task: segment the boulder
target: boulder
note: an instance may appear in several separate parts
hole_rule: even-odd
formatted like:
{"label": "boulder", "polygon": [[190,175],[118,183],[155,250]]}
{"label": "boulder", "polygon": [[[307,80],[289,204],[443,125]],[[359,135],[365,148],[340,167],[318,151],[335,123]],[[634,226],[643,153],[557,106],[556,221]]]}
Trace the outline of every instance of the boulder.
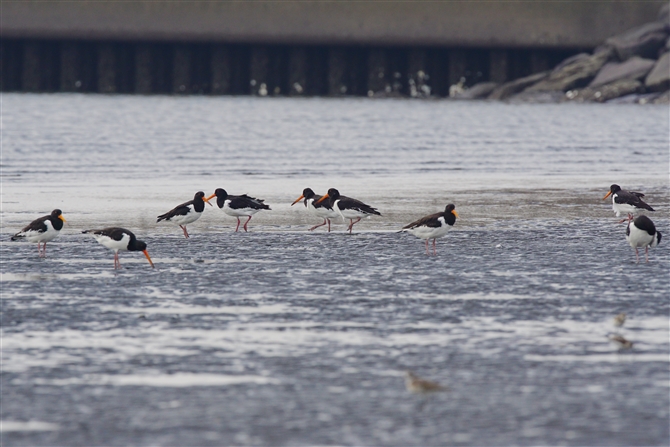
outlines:
{"label": "boulder", "polygon": [[608,39],[605,41],[605,45],[614,49],[619,59],[624,61],[634,56],[639,56],[645,58],[655,58],[660,48],[664,46],[668,37],[668,25],[660,21],[645,24]]}
{"label": "boulder", "polygon": [[670,52],[666,52],[661,57],[647,76],[645,80],[645,86],[652,91],[662,91],[670,89]]}
{"label": "boulder", "polygon": [[651,101],[649,101],[653,104],[662,104],[666,105],[670,104],[670,90],[661,94],[655,98]]}
{"label": "boulder", "polygon": [[488,97],[491,93],[499,84],[494,82],[483,82],[474,85],[470,88],[463,91],[455,94],[454,98],[461,99],[480,99]]}
{"label": "boulder", "polygon": [[605,63],[609,61],[613,54],[613,50],[609,49],[585,56],[579,55],[567,59],[560,64],[543,80],[527,88],[526,91],[566,91],[587,85],[596,75]]}
{"label": "boulder", "polygon": [[660,93],[649,93],[639,94],[635,93],[626,95],[607,101],[608,103],[619,104],[645,104],[650,103],[660,95]]}
{"label": "boulder", "polygon": [[650,59],[645,59],[635,56],[623,62],[609,62],[604,65],[589,85],[589,87],[596,87],[620,80],[637,80],[646,76],[652,69],[657,61]]}
{"label": "boulder", "polygon": [[488,98],[495,100],[502,100],[522,91],[528,87],[542,80],[548,76],[549,71],[538,73],[509,82],[503,84],[494,89]]}
{"label": "boulder", "polygon": [[527,90],[510,97],[507,101],[510,103],[558,103],[562,101],[565,94],[561,91],[534,91],[530,92]]}
{"label": "boulder", "polygon": [[580,102],[605,102],[619,97],[636,93],[641,93],[644,89],[643,85],[640,81],[634,80],[620,80],[609,84],[597,87],[588,87],[583,89],[566,92],[565,101]]}
{"label": "boulder", "polygon": [[670,25],[670,3],[665,3],[660,9],[658,15],[658,21],[665,23],[669,25]]}

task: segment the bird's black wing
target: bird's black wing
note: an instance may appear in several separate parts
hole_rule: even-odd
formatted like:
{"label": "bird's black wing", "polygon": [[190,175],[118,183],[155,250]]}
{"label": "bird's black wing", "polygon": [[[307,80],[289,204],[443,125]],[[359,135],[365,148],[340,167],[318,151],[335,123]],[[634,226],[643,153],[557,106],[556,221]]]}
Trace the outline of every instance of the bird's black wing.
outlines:
{"label": "bird's black wing", "polygon": [[619,191],[613,201],[618,204],[629,204],[638,208],[645,209],[651,211],[655,211],[652,207],[640,199],[639,193],[634,193],[627,191]]}
{"label": "bird's black wing", "polygon": [[382,215],[377,210],[377,209],[370,206],[356,199],[350,198],[351,197],[340,196],[339,200],[342,207],[359,211],[368,214]]}
{"label": "bird's black wing", "polygon": [[131,238],[134,238],[134,234],[128,230],[118,227],[111,227],[107,228],[94,230],[86,230],[81,232],[87,234],[101,235],[106,236],[116,241],[121,241],[125,234],[128,234]]}
{"label": "bird's black wing", "polygon": [[32,232],[36,232],[43,233],[47,231],[47,227],[45,223],[50,217],[50,215],[47,215],[34,220],[19,232],[12,236],[11,240],[15,240],[26,236],[21,233]]}
{"label": "bird's black wing", "polygon": [[259,199],[251,197],[245,194],[238,196],[229,196],[230,202],[229,206],[234,209],[241,209],[248,208],[262,210],[270,210],[269,206],[265,204],[263,199]]}
{"label": "bird's black wing", "polygon": [[436,228],[442,226],[438,219],[444,215],[441,213],[436,213],[431,215],[426,216],[403,227],[403,229],[411,229],[419,227],[424,226],[432,228]]}
{"label": "bird's black wing", "polygon": [[161,215],[157,217],[157,222],[164,220],[169,220],[173,217],[178,216],[184,216],[188,214],[192,210],[188,207],[193,204],[193,200],[190,201],[186,202],[177,206],[171,210],[166,213]]}

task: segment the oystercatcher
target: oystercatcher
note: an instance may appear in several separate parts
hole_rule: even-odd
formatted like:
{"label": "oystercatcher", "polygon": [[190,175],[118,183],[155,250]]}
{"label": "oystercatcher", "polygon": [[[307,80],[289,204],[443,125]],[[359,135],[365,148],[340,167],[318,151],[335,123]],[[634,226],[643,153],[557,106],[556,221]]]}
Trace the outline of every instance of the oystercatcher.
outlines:
{"label": "oystercatcher", "polygon": [[325,196],[323,196],[315,203],[318,204],[328,199],[330,207],[340,215],[344,219],[349,219],[350,223],[347,230],[351,233],[354,224],[359,222],[363,218],[372,215],[381,215],[376,209],[358,200],[340,195],[339,191],[334,188],[330,188]]}
{"label": "oystercatcher", "polygon": [[429,240],[433,238],[433,254],[436,255],[436,239],[445,236],[454,224],[458,215],[453,204],[448,204],[445,208],[444,212],[432,214],[424,217],[403,227],[402,231],[408,232],[421,239],[425,239],[425,244],[426,254],[429,254]]}
{"label": "oystercatcher", "polygon": [[603,198],[603,200],[607,199],[611,194],[612,196],[613,209],[617,217],[620,217],[622,213],[627,213],[629,218],[630,219],[635,211],[646,209],[644,210],[655,211],[652,207],[640,199],[645,195],[641,193],[623,190],[618,184],[612,184],[608,193]]}
{"label": "oystercatcher", "polygon": [[86,230],[81,233],[88,234],[92,234],[99,244],[114,251],[114,269],[121,268],[118,253],[120,251],[139,251],[143,252],[153,269],[154,265],[147,251],[147,245],[144,241],[137,240],[135,235],[130,231],[126,229],[118,227],[110,227],[105,229],[95,230]]}
{"label": "oystercatcher", "polygon": [[262,210],[268,210],[272,209],[268,205],[264,204],[264,200],[248,196],[245,194],[239,196],[229,195],[223,188],[217,188],[214,193],[205,200],[209,200],[216,196],[217,198],[217,205],[224,213],[237,218],[237,224],[235,232],[238,231],[240,224],[240,216],[249,216],[243,227],[247,233],[247,226],[253,215]]}
{"label": "oystercatcher", "polygon": [[304,198],[304,205],[311,214],[324,219],[323,223],[310,228],[309,232],[321,226],[328,224],[328,233],[331,229],[331,218],[339,217],[339,214],[332,209],[328,202],[317,203],[322,197],[322,196],[315,194],[311,188],[305,188],[301,196],[290,205],[292,206]]}
{"label": "oystercatcher", "polygon": [[[39,218],[33,221],[19,232],[12,236],[10,240],[15,241],[21,239],[25,239],[30,242],[38,242],[38,253],[39,257],[46,257],[46,243],[54,239],[60,232],[63,227],[65,220],[60,209],[54,209],[50,214]],[[39,245],[43,243],[42,249]]]}
{"label": "oystercatcher", "polygon": [[157,222],[160,222],[164,220],[178,224],[183,231],[185,237],[190,238],[186,228],[186,225],[194,222],[199,219],[204,210],[206,201],[211,206],[207,198],[204,198],[205,194],[201,190],[195,194],[195,195],[193,200],[181,204],[164,214],[157,217]]}
{"label": "oystercatcher", "polygon": [[631,246],[635,249],[636,257],[636,262],[639,263],[639,259],[638,248],[645,247],[645,256],[646,262],[649,262],[648,253],[649,248],[654,247],[660,243],[662,236],[660,232],[656,230],[654,223],[646,216],[642,215],[637,217],[633,220],[629,219],[629,220],[626,232],[626,239]]}

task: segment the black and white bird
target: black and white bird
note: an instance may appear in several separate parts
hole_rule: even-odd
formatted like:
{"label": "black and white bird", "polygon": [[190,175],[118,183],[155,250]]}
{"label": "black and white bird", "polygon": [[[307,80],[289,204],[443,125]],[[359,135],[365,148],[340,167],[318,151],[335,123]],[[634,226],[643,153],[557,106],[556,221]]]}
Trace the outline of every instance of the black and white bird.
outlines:
{"label": "black and white bird", "polygon": [[190,238],[186,228],[186,225],[194,222],[199,219],[203,212],[205,207],[205,201],[211,206],[203,191],[198,191],[195,195],[193,200],[181,204],[169,211],[157,217],[157,222],[166,221],[174,223],[180,226],[183,231],[185,237]]}
{"label": "black and white bird", "polygon": [[339,217],[339,214],[333,210],[328,201],[317,203],[322,197],[322,196],[315,194],[311,188],[304,188],[302,195],[291,204],[292,206],[304,199],[304,204],[310,214],[311,214],[324,219],[323,223],[310,228],[309,231],[312,231],[317,228],[324,225],[328,224],[328,233],[331,229],[331,221],[330,219]]}
{"label": "black and white bird", "polygon": [[429,240],[433,238],[433,254],[436,255],[436,239],[445,236],[449,230],[455,223],[457,217],[459,217],[456,211],[454,204],[448,204],[445,208],[444,212],[432,214],[424,217],[403,227],[402,231],[408,232],[419,238],[424,239],[426,252],[429,256]]}
{"label": "black and white bird", "polygon": [[33,221],[19,232],[12,236],[10,240],[14,241],[24,239],[33,243],[38,242],[38,253],[39,257],[46,257],[46,243],[57,237],[63,227],[65,220],[60,209],[54,209],[50,214],[39,218]]}
{"label": "black and white bird", "polygon": [[81,233],[90,234],[102,245],[114,251],[114,269],[121,268],[118,253],[120,251],[139,251],[143,252],[153,269],[154,265],[147,251],[147,245],[144,241],[137,240],[136,236],[130,231],[126,229],[118,227],[110,227],[105,229],[93,230],[86,230]]}
{"label": "black and white bird", "polygon": [[330,188],[326,194],[316,201],[316,205],[329,199],[329,206],[335,211],[344,219],[349,219],[350,223],[347,229],[351,233],[354,224],[359,222],[363,218],[369,217],[371,215],[381,215],[376,209],[358,200],[340,195],[339,191],[334,188]]}
{"label": "black and white bird", "polygon": [[248,196],[245,194],[237,196],[228,194],[223,188],[217,188],[214,194],[206,198],[209,200],[216,196],[217,200],[217,205],[224,213],[237,218],[237,224],[235,232],[239,231],[240,221],[240,217],[247,216],[248,218],[243,226],[246,233],[248,231],[247,226],[253,215],[262,210],[268,210],[272,209],[268,205],[264,204],[264,200]]}
{"label": "black and white bird", "polygon": [[612,198],[613,209],[617,217],[620,217],[622,213],[628,214],[629,219],[632,218],[634,212],[641,210],[655,211],[652,207],[643,201],[644,194],[637,192],[623,190],[618,184],[612,184],[608,193],[603,198],[603,200],[607,199],[611,194]]}
{"label": "black and white bird", "polygon": [[638,248],[645,247],[645,256],[646,262],[649,262],[648,253],[649,248],[657,246],[660,242],[662,237],[661,233],[657,231],[653,221],[646,216],[642,215],[637,217],[633,220],[629,220],[626,232],[626,239],[631,246],[635,249],[636,257],[636,262],[639,263],[639,259]]}

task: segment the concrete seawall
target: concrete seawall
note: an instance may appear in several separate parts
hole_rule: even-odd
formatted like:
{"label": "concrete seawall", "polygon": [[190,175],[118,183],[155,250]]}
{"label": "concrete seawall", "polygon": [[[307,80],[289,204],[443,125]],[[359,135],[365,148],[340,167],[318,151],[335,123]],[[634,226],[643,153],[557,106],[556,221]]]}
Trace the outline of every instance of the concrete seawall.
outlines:
{"label": "concrete seawall", "polygon": [[4,37],[31,38],[124,40],[209,41],[234,43],[400,45],[506,48],[533,47],[557,48],[593,47],[610,36],[653,19],[663,2],[578,1],[574,2],[537,0],[521,2],[498,1],[476,2],[367,1],[363,2],[336,1],[324,2],[206,2],[140,1],[130,2],[4,1],[2,7],[2,32]]}
{"label": "concrete seawall", "polygon": [[378,2],[186,2],[148,1],[124,2],[8,1],[2,3],[2,26],[0,88],[4,91],[46,91],[158,94],[354,95],[449,96],[449,87],[464,79],[466,87],[484,81],[502,82],[550,69],[567,56],[593,48],[610,36],[653,19],[663,2],[568,2],[548,1],[506,2]]}

